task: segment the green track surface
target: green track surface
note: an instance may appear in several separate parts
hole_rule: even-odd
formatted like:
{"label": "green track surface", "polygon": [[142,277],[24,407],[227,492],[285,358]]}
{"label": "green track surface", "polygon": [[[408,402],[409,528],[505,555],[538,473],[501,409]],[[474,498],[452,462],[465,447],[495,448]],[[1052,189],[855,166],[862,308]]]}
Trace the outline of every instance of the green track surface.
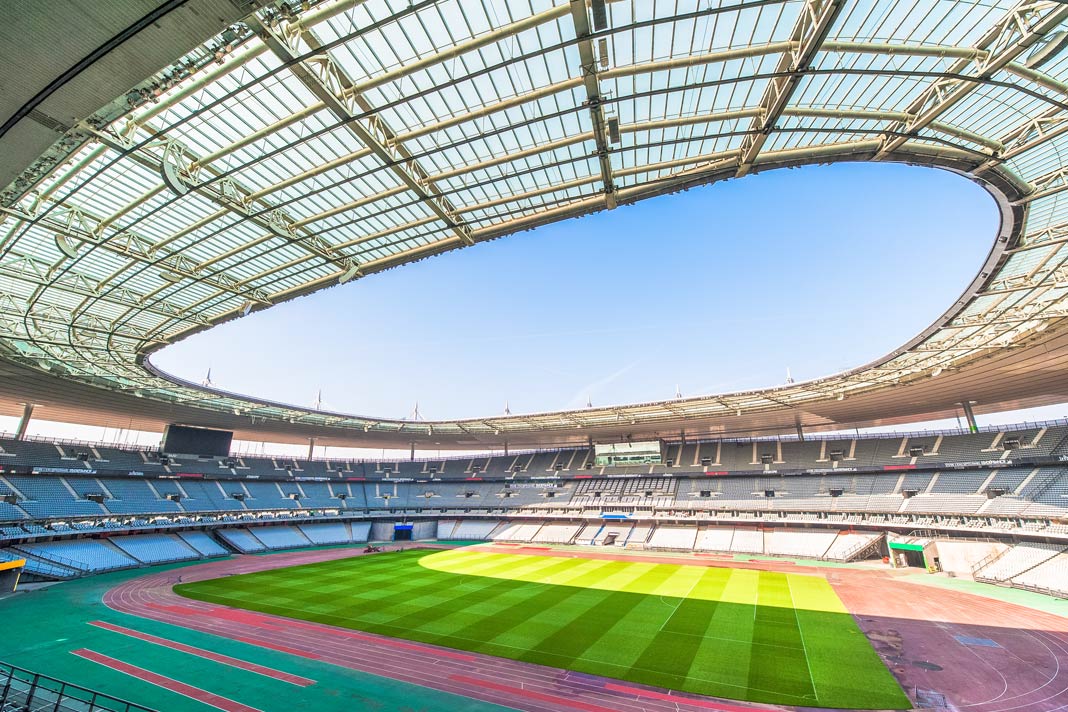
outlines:
{"label": "green track surface", "polygon": [[432,552],[410,551],[293,567],[176,586],[176,592],[195,599],[705,695],[780,704],[863,709],[907,709],[910,703],[824,578],[744,569],[459,551]]}

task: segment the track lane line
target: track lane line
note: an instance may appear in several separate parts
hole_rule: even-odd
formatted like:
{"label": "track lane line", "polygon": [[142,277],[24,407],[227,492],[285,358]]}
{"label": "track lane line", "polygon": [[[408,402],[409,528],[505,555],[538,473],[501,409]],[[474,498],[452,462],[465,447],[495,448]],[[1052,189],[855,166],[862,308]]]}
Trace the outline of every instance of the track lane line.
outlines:
{"label": "track lane line", "polygon": [[263,712],[258,709],[208,691],[91,650],[83,649],[71,650],[72,654],[175,693],[227,712]]}
{"label": "track lane line", "polygon": [[754,708],[706,700],[683,697],[675,694],[660,692],[631,687],[623,684],[611,683],[606,683],[603,689],[624,694],[664,701],[723,712],[754,712]]}
{"label": "track lane line", "polygon": [[504,693],[541,702],[551,703],[555,709],[574,709],[586,712],[617,712],[616,708],[611,708],[596,704],[580,701],[572,698],[540,692],[464,675],[455,674],[448,676],[450,680],[463,684]]}
{"label": "track lane line", "polygon": [[284,672],[276,669],[178,642],[103,621],[98,620],[89,622],[90,625],[140,640],[179,651],[225,665],[268,677],[302,687],[306,687],[315,684],[315,680]]}

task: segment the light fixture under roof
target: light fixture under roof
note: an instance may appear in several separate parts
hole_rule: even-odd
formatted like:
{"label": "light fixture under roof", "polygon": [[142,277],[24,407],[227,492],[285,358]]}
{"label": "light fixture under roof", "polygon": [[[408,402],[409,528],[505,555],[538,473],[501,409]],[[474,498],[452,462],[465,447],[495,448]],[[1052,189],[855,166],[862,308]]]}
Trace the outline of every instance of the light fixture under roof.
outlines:
{"label": "light fixture under roof", "polygon": [[350,264],[347,270],[340,275],[338,279],[338,284],[344,284],[356,277],[360,275],[360,270],[361,264],[354,262]]}
{"label": "light fixture under roof", "polygon": [[606,0],[591,0],[591,6],[594,30],[598,31],[606,29],[608,26]]}
{"label": "light fixture under roof", "polygon": [[1036,47],[1028,57],[1026,61],[1026,67],[1033,70],[1039,68],[1059,55],[1068,45],[1068,31],[1063,30],[1054,33],[1047,38],[1036,43]]}
{"label": "light fixture under roof", "polygon": [[54,237],[57,248],[68,258],[73,259],[77,258],[80,246],[80,243],[70,236],[62,233],[56,233]]}
{"label": "light fixture under roof", "polygon": [[610,142],[613,144],[617,144],[621,143],[619,119],[615,117],[608,118],[606,123]]}

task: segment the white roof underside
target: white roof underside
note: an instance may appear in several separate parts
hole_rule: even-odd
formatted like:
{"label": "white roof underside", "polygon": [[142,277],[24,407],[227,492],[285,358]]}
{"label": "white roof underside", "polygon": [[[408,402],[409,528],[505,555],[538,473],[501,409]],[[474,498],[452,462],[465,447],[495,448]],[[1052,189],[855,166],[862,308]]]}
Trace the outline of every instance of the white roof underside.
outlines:
{"label": "white roof underside", "polygon": [[[1068,195],[1062,155],[1068,131],[1068,51],[1038,62],[1067,29],[1068,6],[1053,2],[930,0],[620,0],[607,3],[607,27],[599,29],[586,3],[545,0],[348,0],[315,3],[303,14],[266,7],[189,54],[126,97],[119,117],[91,117],[70,131],[67,156],[25,175],[3,194],[0,228],[0,332],[7,359],[66,380],[219,413],[373,434],[377,431],[440,439],[586,429],[616,423],[686,423],[689,419],[807,408],[950,370],[1032,338],[1068,315]],[[950,168],[983,181],[999,200],[1003,222],[985,271],[946,317],[900,351],[877,363],[834,377],[772,390],[530,416],[416,423],[305,410],[202,389],[145,369],[144,356],[193,332],[317,289],[526,228],[759,169],[833,160],[904,160]]]}

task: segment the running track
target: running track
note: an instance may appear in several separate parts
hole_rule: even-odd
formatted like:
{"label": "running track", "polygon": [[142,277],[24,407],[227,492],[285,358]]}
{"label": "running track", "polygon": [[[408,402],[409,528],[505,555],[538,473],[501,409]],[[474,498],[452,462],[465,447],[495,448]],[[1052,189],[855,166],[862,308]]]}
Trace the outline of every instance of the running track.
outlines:
{"label": "running track", "polygon": [[[589,675],[190,600],[173,593],[174,584],[362,555],[352,548],[256,556],[244,556],[149,575],[120,584],[106,593],[103,602],[112,609],[266,648],[530,712],[739,712],[787,708],[706,698]],[[722,559],[689,556],[684,563],[779,570],[825,576],[912,698],[917,690],[934,692],[925,708],[971,712],[1068,712],[1068,619],[956,591],[908,583],[889,572],[834,568],[807,568],[784,562],[727,562]],[[565,550],[521,550],[486,546],[479,549],[558,556],[577,556]],[[631,560],[641,557],[595,553],[592,557]],[[648,559],[667,564],[674,559],[657,556]]]}

